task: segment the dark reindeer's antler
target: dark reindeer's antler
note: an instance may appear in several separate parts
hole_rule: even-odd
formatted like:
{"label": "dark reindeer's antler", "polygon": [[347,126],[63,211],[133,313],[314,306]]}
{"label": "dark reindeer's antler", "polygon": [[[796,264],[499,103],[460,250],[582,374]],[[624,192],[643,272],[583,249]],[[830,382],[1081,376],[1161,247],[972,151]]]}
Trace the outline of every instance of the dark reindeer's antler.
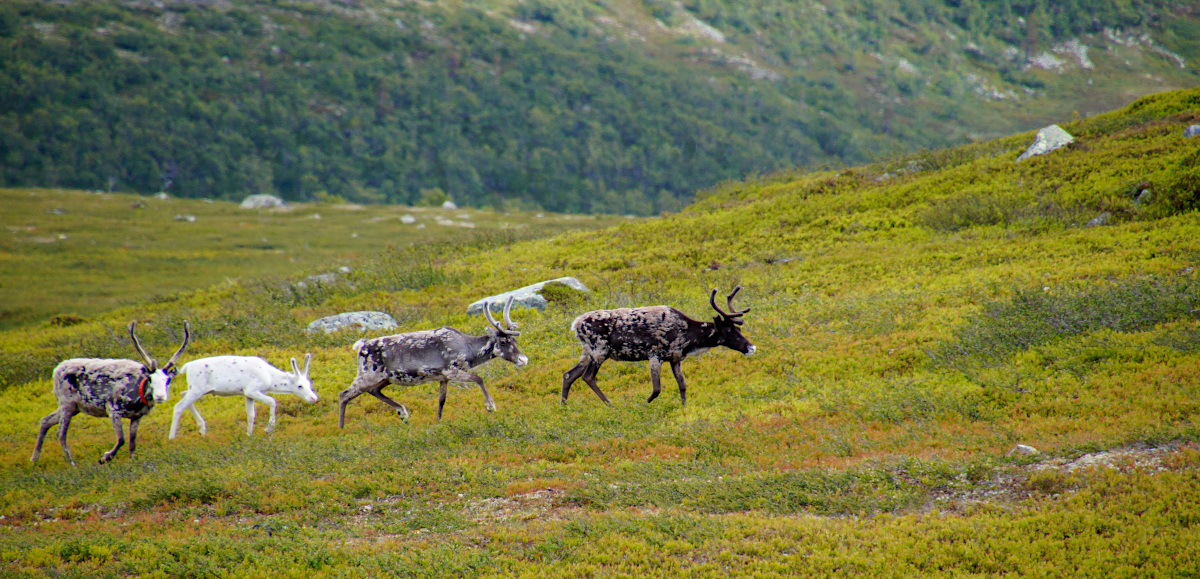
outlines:
{"label": "dark reindeer's antler", "polygon": [[516,331],[516,324],[512,323],[510,316],[510,311],[514,300],[514,296],[509,296],[503,311],[503,317],[507,327],[503,329],[500,325],[494,318],[491,313],[490,306],[490,302],[485,302],[483,310],[486,318],[491,325],[500,333],[516,336],[520,336],[520,332]]}
{"label": "dark reindeer's antler", "polygon": [[727,306],[730,311],[727,313],[719,308],[716,303],[715,298],[717,294],[717,288],[712,288],[710,296],[710,304],[722,317],[736,325],[743,325],[743,320],[739,319],[745,314],[750,311],[751,307],[739,311],[734,309],[732,305],[732,300],[742,288],[740,285],[735,287],[731,293],[727,295]]}
{"label": "dark reindeer's antler", "polygon": [[190,324],[186,319],[183,326],[184,334],[183,343],[163,368],[164,370],[168,370],[174,366],[177,362],[184,350],[188,345],[190,341]]}
{"label": "dark reindeer's antler", "polygon": [[503,319],[505,323],[507,333],[515,336],[520,335],[520,332],[514,330],[519,326],[511,320],[510,313],[514,300],[514,296],[509,296],[503,311]]}
{"label": "dark reindeer's antler", "polygon": [[132,321],[129,327],[129,332],[134,346],[143,359],[147,368],[153,373],[157,368],[157,362],[149,356],[141,345],[134,331],[136,321]]}

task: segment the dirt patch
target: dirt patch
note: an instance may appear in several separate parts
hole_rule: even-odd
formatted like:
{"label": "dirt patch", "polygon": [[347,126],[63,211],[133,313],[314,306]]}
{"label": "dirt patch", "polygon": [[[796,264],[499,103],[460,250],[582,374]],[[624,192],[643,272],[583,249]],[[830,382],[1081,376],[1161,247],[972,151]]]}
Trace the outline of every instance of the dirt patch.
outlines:
{"label": "dirt patch", "polygon": [[959,512],[983,505],[1005,508],[1015,508],[1019,502],[1038,496],[1069,494],[1075,492],[1069,487],[1057,488],[1031,483],[1032,479],[1054,474],[1069,475],[1093,468],[1119,470],[1123,472],[1138,470],[1152,474],[1178,469],[1180,463],[1170,461],[1173,454],[1183,451],[1200,451],[1200,443],[1177,442],[1159,446],[1151,446],[1142,444],[1085,454],[1077,457],[1048,457],[1038,462],[1000,467],[993,470],[984,482],[971,483],[966,474],[960,476],[957,483],[933,493],[924,510],[936,510]]}
{"label": "dirt patch", "polygon": [[568,505],[565,500],[566,491],[562,489],[548,488],[515,495],[509,498],[489,498],[469,502],[465,513],[475,522],[481,524],[489,524],[509,522],[520,522],[532,520],[553,521],[561,521],[573,518],[583,511],[580,507]]}

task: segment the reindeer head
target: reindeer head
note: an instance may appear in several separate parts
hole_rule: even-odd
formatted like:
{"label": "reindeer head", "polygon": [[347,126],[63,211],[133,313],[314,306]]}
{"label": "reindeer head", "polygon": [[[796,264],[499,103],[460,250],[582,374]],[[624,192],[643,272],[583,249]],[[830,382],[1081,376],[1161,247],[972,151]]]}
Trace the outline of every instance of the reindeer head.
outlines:
{"label": "reindeer head", "polygon": [[747,355],[753,354],[756,349],[741,333],[740,326],[744,323],[741,317],[751,309],[737,311],[732,305],[732,300],[741,289],[741,286],[736,286],[727,297],[727,305],[729,313],[722,311],[717,305],[715,300],[717,289],[713,288],[710,295],[710,303],[719,315],[712,320],[719,338],[719,344]]}
{"label": "reindeer head", "polygon": [[[148,384],[149,390],[152,395],[154,403],[162,403],[167,401],[169,396],[169,384],[172,378],[177,374],[178,370],[176,363],[190,340],[190,323],[184,320],[184,339],[180,347],[163,367],[159,368],[155,359],[149,356],[141,345],[134,331],[136,320],[129,325],[129,332],[135,348],[142,358],[146,369],[149,373]],[[145,401],[145,391],[141,394]]]}
{"label": "reindeer head", "polygon": [[293,379],[294,394],[311,404],[318,402],[318,397],[312,387],[311,382],[308,376],[311,362],[311,353],[306,353],[303,373],[301,371],[296,358],[291,358],[291,363],[293,370],[292,381]]}
{"label": "reindeer head", "polygon": [[515,297],[509,296],[503,310],[503,318],[506,326],[502,329],[491,314],[490,303],[485,301],[483,309],[486,318],[491,325],[487,330],[494,343],[493,350],[496,355],[520,367],[528,363],[528,358],[519,351],[516,339],[520,332],[516,331],[517,325],[510,319],[510,311]]}

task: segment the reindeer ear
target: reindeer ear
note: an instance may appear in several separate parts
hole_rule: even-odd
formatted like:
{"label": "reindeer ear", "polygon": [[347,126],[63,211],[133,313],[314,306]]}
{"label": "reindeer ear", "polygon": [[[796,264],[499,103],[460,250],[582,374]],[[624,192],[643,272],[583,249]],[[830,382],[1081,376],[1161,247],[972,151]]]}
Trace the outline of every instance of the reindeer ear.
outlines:
{"label": "reindeer ear", "polygon": [[294,372],[298,377],[301,373],[299,368],[298,363],[295,357],[293,357],[290,361]]}
{"label": "reindeer ear", "polygon": [[307,377],[309,373],[311,360],[313,355],[310,353],[305,353],[305,360],[303,372],[303,376]]}

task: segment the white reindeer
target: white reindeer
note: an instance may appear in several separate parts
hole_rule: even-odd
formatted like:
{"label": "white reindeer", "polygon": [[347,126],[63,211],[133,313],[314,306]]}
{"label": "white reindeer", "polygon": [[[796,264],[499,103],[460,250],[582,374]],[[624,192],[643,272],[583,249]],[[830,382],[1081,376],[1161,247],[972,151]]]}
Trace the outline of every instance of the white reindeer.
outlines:
{"label": "white reindeer", "polygon": [[245,395],[248,420],[247,435],[252,435],[256,414],[254,401],[262,402],[270,406],[270,417],[266,430],[267,434],[273,432],[276,422],[276,401],[265,394],[295,394],[310,404],[318,402],[318,398],[308,377],[311,354],[306,354],[303,373],[295,358],[291,359],[292,373],[280,370],[258,357],[220,356],[198,359],[186,364],[180,369],[187,374],[188,388],[180,402],[175,405],[169,439],[175,439],[180,418],[186,409],[190,409],[195,418],[201,435],[206,435],[206,424],[194,403],[204,396],[211,393],[220,396]]}

